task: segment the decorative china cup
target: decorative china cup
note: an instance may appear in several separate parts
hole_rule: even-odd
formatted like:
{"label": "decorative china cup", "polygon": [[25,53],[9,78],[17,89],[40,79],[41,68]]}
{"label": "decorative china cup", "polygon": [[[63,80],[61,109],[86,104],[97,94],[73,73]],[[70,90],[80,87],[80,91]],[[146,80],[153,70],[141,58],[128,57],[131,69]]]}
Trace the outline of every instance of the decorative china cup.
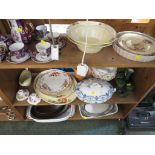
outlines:
{"label": "decorative china cup", "polygon": [[36,105],[41,101],[41,98],[39,97],[38,96],[36,93],[32,93],[28,98],[27,101],[29,104]]}
{"label": "decorative china cup", "polygon": [[91,78],[87,79],[78,83],[76,89],[76,94],[79,99],[87,103],[96,104],[103,103],[110,99],[111,98],[113,94],[116,90],[110,83],[104,80],[94,78]]}
{"label": "decorative china cup", "polygon": [[9,46],[9,50],[15,57],[16,55],[16,59],[19,59],[25,57],[25,53],[26,55],[24,47],[24,43],[18,42],[17,43],[13,43],[13,44]]}
{"label": "decorative china cup", "polygon": [[47,33],[47,27],[44,25],[40,25],[36,27],[38,37],[41,38],[45,38],[45,37]]}
{"label": "decorative china cup", "polygon": [[6,44],[2,42],[0,42],[0,62],[2,62],[5,58],[7,50]]}
{"label": "decorative china cup", "polygon": [[22,89],[18,90],[18,92],[16,94],[16,99],[19,101],[23,101],[27,99],[29,95],[29,91],[26,89]]}
{"label": "decorative china cup", "polygon": [[38,52],[39,53],[40,53],[42,58],[47,58],[51,53],[51,44],[48,42],[46,42],[43,44],[40,42],[36,44],[36,48]]}

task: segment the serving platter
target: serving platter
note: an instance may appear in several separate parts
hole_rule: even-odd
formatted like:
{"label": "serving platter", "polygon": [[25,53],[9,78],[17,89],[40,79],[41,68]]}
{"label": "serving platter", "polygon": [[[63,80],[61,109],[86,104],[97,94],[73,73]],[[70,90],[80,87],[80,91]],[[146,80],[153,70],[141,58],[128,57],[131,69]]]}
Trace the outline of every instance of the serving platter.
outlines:
{"label": "serving platter", "polygon": [[131,53],[142,55],[151,55],[155,54],[155,39],[150,36],[147,35],[139,32],[127,31],[123,31],[125,32],[121,32],[117,34],[118,40],[117,39],[118,46],[119,46]]}

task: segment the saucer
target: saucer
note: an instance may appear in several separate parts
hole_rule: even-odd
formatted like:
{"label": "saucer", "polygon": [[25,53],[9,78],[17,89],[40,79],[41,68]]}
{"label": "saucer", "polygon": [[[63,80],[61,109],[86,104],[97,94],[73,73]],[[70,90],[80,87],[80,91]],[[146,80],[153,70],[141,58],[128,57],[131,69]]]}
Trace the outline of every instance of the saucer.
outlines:
{"label": "saucer", "polygon": [[11,63],[17,64],[22,63],[29,59],[30,57],[29,53],[27,52],[24,57],[23,57],[19,59],[16,58],[16,56],[12,56],[10,52],[9,52],[7,57],[6,60]]}
{"label": "saucer", "polygon": [[33,51],[32,53],[31,51],[31,58],[34,62],[39,63],[48,63],[52,61],[50,54],[47,58],[43,58],[40,52],[39,54],[37,51]]}

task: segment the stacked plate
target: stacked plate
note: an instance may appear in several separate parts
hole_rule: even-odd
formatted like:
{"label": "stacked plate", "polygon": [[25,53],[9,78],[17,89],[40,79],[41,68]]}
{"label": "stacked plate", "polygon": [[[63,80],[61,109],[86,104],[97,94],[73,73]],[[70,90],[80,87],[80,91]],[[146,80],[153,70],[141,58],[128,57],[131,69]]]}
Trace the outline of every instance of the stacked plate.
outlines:
{"label": "stacked plate", "polygon": [[75,79],[67,73],[61,70],[55,69],[51,69],[42,72],[35,78],[34,85],[34,89],[36,93],[41,99],[50,104],[62,105],[71,103],[72,102],[76,99],[75,88],[77,83]]}
{"label": "stacked plate", "polygon": [[147,62],[155,60],[155,39],[150,36],[147,35],[142,33],[130,31],[125,31],[117,34],[117,38],[118,38],[113,44],[113,48],[115,49],[118,54],[128,59],[135,61],[143,62]]}
{"label": "stacked plate", "polygon": [[79,108],[80,114],[81,116],[86,119],[87,118],[96,118],[106,116],[112,115],[118,112],[118,108],[117,104],[81,104],[80,106],[79,104]]}
{"label": "stacked plate", "polygon": [[28,119],[32,119],[33,121],[42,123],[53,122],[59,122],[67,120],[74,115],[75,111],[75,106],[73,105],[50,105],[48,106],[29,106],[27,109],[27,117]]}

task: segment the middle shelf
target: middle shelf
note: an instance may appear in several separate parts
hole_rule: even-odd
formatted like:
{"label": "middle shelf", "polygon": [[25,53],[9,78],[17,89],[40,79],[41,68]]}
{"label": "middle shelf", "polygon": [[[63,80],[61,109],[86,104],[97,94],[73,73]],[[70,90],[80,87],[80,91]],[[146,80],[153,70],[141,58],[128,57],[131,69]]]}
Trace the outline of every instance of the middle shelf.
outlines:
{"label": "middle shelf", "polygon": [[[115,103],[122,104],[135,104],[139,101],[136,99],[136,94],[135,96],[134,92],[130,92],[128,96],[123,98],[119,97],[118,97],[115,93],[112,98],[105,103],[113,104],[117,104]],[[31,106],[26,100],[24,101],[20,101],[14,100],[16,101],[12,104],[15,106]],[[85,102],[83,102],[78,99],[77,99],[71,104],[75,104],[75,105],[79,104],[83,104]],[[45,105],[49,105],[49,103],[45,102],[42,100],[37,106],[41,105],[39,106]]]}

